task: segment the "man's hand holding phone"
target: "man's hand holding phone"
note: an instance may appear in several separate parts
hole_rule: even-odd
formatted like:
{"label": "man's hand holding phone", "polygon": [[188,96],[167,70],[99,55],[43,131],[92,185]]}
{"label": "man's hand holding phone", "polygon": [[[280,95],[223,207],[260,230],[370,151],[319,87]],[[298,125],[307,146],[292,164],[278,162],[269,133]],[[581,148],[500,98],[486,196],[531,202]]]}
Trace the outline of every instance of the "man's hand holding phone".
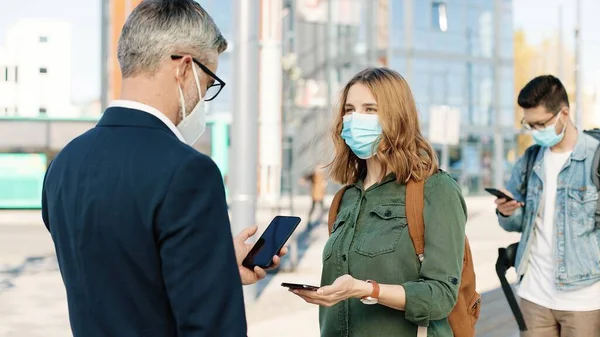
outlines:
{"label": "man's hand holding phone", "polygon": [[[258,227],[254,225],[253,227],[247,228],[240,232],[234,239],[235,254],[243,286],[244,285],[249,285],[255,283],[266,276],[266,270],[257,266],[252,270],[243,266],[242,263],[252,248],[254,244],[246,242],[249,238],[256,234]],[[278,255],[273,257],[273,264],[267,269],[273,269],[278,267],[280,263],[280,258],[289,252],[286,246],[279,251]]]}
{"label": "man's hand holding phone", "polygon": [[501,190],[504,194],[512,199],[512,200],[505,198],[497,198],[495,202],[496,203],[498,212],[503,216],[510,217],[516,210],[524,205],[523,203],[518,201],[514,200],[514,196],[509,192],[505,190]]}

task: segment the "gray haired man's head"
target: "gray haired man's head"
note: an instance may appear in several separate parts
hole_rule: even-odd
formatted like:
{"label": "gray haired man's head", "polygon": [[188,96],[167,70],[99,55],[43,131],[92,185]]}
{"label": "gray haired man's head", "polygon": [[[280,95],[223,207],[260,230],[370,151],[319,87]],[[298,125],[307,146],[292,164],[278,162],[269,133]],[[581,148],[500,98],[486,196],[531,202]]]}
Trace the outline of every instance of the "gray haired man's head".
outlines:
{"label": "gray haired man's head", "polygon": [[188,54],[204,63],[215,63],[217,58],[227,47],[227,42],[210,16],[195,0],[144,0],[132,11],[123,28],[118,45],[118,58],[123,78],[127,78],[142,75],[153,75],[158,69],[161,63],[173,54]]}

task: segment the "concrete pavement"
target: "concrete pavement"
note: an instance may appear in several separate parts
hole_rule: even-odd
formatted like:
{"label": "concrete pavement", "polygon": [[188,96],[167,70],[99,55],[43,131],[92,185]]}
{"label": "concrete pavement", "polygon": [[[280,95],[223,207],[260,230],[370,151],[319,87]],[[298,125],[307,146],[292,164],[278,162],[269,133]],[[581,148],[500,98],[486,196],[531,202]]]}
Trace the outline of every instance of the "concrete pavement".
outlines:
{"label": "concrete pavement", "polygon": [[[0,337],[18,336],[23,337],[54,337],[70,335],[64,287],[53,256],[53,246],[48,234],[36,212],[30,212],[21,217],[15,213],[9,216],[0,210]],[[280,272],[270,275],[259,284],[260,295],[256,301],[247,305],[247,313],[250,337],[284,336],[289,337],[318,336],[318,308],[304,302],[280,286],[281,282],[301,282],[318,285],[320,280],[322,247],[327,239],[326,226],[320,226],[302,236],[305,249],[299,254],[303,257],[299,262],[298,268],[292,272]],[[505,246],[517,240],[519,235],[507,233],[498,227],[493,210],[493,198],[467,198],[470,217],[467,230],[474,256],[478,291],[485,293],[478,337],[514,336],[516,327],[503,297],[486,292],[499,287],[494,267],[498,247]],[[257,215],[257,222],[263,230],[277,210],[261,204],[262,209]],[[307,215],[310,199],[296,198],[296,211],[302,218]],[[2,291],[2,277],[9,280],[7,284]],[[33,256],[48,257],[44,259],[24,259]],[[2,269],[10,271],[2,273]]]}

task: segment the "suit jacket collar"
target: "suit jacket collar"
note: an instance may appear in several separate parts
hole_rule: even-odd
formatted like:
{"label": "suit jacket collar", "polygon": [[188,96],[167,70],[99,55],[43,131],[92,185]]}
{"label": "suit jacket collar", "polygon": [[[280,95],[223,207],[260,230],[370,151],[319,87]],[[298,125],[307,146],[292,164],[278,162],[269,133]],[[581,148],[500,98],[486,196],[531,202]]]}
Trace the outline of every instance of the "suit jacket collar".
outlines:
{"label": "suit jacket collar", "polygon": [[141,110],[119,107],[109,107],[105,112],[97,124],[97,127],[114,126],[118,126],[141,127],[159,129],[164,131],[176,138],[178,138],[166,124],[158,118],[151,114]]}

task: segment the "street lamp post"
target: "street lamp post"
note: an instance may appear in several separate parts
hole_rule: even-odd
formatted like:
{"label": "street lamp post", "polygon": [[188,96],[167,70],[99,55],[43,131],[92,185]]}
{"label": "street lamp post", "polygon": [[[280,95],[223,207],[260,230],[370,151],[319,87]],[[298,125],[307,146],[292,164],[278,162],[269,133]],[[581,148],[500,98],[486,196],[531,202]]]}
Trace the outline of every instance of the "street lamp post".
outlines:
{"label": "street lamp post", "polygon": [[[255,1],[245,0],[234,0],[234,32],[235,36],[233,74],[234,74],[233,93],[232,150],[232,157],[235,161],[231,167],[231,197],[232,229],[236,234],[245,228],[255,225],[255,215],[257,184],[258,131],[258,78],[259,52],[258,34],[259,9]],[[256,289],[253,285],[244,287],[246,301],[254,301],[256,296]]]}

